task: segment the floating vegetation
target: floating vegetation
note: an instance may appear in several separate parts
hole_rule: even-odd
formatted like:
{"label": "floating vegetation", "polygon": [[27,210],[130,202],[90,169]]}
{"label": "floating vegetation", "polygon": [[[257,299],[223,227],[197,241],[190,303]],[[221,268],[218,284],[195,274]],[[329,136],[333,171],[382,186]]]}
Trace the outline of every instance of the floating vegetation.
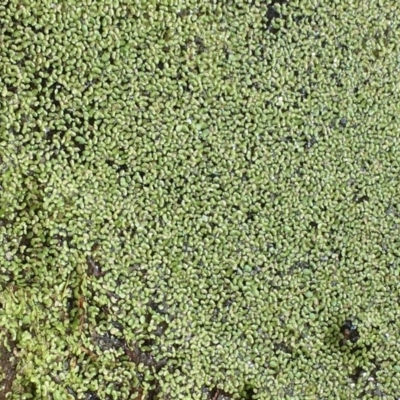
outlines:
{"label": "floating vegetation", "polygon": [[95,1],[5,0],[0,3],[1,76],[0,81],[0,340],[1,395],[8,391],[8,399],[138,399],[247,399],[398,398],[400,394],[399,292],[400,163],[399,84],[400,3],[394,1],[260,0],[248,1]]}

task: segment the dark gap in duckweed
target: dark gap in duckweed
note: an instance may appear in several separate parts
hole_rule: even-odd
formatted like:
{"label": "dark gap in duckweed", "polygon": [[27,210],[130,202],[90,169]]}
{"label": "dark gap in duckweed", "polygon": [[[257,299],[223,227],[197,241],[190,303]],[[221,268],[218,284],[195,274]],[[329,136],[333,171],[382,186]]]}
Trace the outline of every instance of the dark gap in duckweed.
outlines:
{"label": "dark gap in duckweed", "polygon": [[348,123],[348,121],[346,117],[342,117],[339,122],[339,123],[342,128],[346,128]]}
{"label": "dark gap in duckweed", "polygon": [[70,317],[72,323],[75,317],[75,314],[77,311],[75,307],[76,307],[76,300],[74,296],[72,295],[68,297],[67,297],[65,301],[66,306],[66,310],[68,314]]}
{"label": "dark gap in duckweed", "polygon": [[225,391],[215,387],[210,391],[208,388],[208,400],[228,400],[232,399],[232,395]]}
{"label": "dark gap in duckweed", "polygon": [[114,336],[107,332],[102,335],[94,334],[93,339],[95,344],[102,350],[106,350],[123,348],[123,340]]}
{"label": "dark gap in duckweed", "polygon": [[383,391],[381,389],[378,385],[379,383],[377,382],[373,391],[372,390],[372,395],[377,397],[380,398],[387,398],[387,394]]}
{"label": "dark gap in duckweed", "polygon": [[314,221],[311,221],[309,225],[310,225],[311,229],[318,229],[318,223]]}
{"label": "dark gap in duckweed", "polygon": [[363,195],[359,196],[359,192],[358,194],[355,194],[353,198],[353,201],[358,204],[365,202],[368,202],[370,198],[369,197],[368,195]]}
{"label": "dark gap in duckweed", "polygon": [[370,378],[371,376],[376,382],[378,372],[380,371],[381,367],[381,362],[378,361],[377,358],[373,358],[372,363],[373,365],[374,363],[374,368],[372,370],[370,374]]}
{"label": "dark gap in duckweed", "polygon": [[353,373],[350,375],[349,376],[352,381],[357,384],[362,375],[364,371],[362,367],[356,367]]}
{"label": "dark gap in duckweed", "polygon": [[317,143],[317,139],[315,135],[312,135],[311,137],[306,143],[304,147],[306,147],[304,148],[308,150],[310,149]]}
{"label": "dark gap in duckweed", "polygon": [[291,274],[292,274],[298,270],[302,271],[306,269],[310,269],[310,265],[306,262],[302,261],[297,261],[289,268],[288,273]]}
{"label": "dark gap in duckweed", "polygon": [[181,10],[178,12],[176,14],[178,18],[183,18],[189,16],[191,14],[191,10],[186,8],[182,10]]}
{"label": "dark gap in duckweed", "polygon": [[18,92],[18,87],[11,84],[6,84],[7,91],[13,93],[13,94],[17,94]]}
{"label": "dark gap in duckweed", "polygon": [[[343,337],[340,341],[341,346],[345,345],[347,341],[349,341],[353,344],[357,342],[360,337],[360,335],[356,325],[354,324],[352,320],[346,320],[343,324],[340,329],[341,334],[342,333]],[[353,350],[353,351],[357,351],[358,349],[356,346]]]}
{"label": "dark gap in duckweed", "polygon": [[77,154],[80,157],[82,157],[86,149],[86,145],[83,143],[79,141],[74,137],[72,140],[73,144],[77,147],[74,147],[73,149]]}
{"label": "dark gap in duckweed", "polygon": [[[69,386],[66,386],[66,389],[67,393],[71,395],[71,397],[72,395],[74,399],[77,399],[78,397],[77,393]],[[57,382],[55,383],[60,383],[58,382]]]}
{"label": "dark gap in duckweed", "polygon": [[[287,385],[285,386],[283,390],[284,394],[290,398],[295,397],[295,394],[293,381],[292,381]],[[322,400],[321,398],[320,400]]]}
{"label": "dark gap in duckweed", "polygon": [[[376,358],[373,358],[371,362],[374,366],[372,370],[370,371],[367,382],[365,382],[365,386],[364,389],[357,398],[362,399],[366,397],[367,395],[371,395],[375,396],[379,398],[382,397],[386,397],[385,393],[382,391],[378,385],[380,385],[377,375],[381,368],[380,362],[378,362]],[[374,387],[375,388],[367,390],[368,381],[369,382],[373,381]],[[360,375],[360,377],[364,374],[368,374],[368,371],[363,370]],[[358,383],[359,379],[358,377],[357,381]]]}
{"label": "dark gap in duckweed", "polygon": [[283,5],[288,3],[288,0],[273,0],[270,2],[268,2],[267,7],[267,11],[266,15],[265,15],[268,22],[270,22],[274,19],[281,17],[280,8],[279,6]]}
{"label": "dark gap in duckweed", "polygon": [[194,42],[197,47],[197,53],[200,54],[204,53],[207,49],[206,45],[205,44],[204,39],[199,36],[196,36],[194,40]]}
{"label": "dark gap in duckweed", "polygon": [[342,251],[338,248],[336,248],[336,247],[332,249],[332,255],[334,255],[339,263],[341,262],[343,257],[342,255]]}
{"label": "dark gap in duckweed", "polygon": [[86,259],[88,270],[87,271],[89,275],[92,275],[96,277],[100,277],[105,275],[107,273],[102,270],[102,266],[90,256],[87,256]]}
{"label": "dark gap in duckweed", "polygon": [[[48,87],[49,93],[49,98],[51,105],[55,106],[57,110],[61,110],[61,103],[57,95],[65,89],[63,85],[56,81],[55,81]],[[47,85],[47,81],[46,79],[46,83]]]}
{"label": "dark gap in duckweed", "polygon": [[283,341],[279,342],[273,342],[274,351],[276,352],[280,352],[279,351],[287,354],[291,354],[293,353],[293,349],[291,345],[287,344]]}
{"label": "dark gap in duckweed", "polygon": [[253,400],[255,395],[256,394],[254,389],[255,389],[253,384],[249,383],[247,384],[246,384],[242,390],[242,396],[244,400]]}
{"label": "dark gap in duckweed", "polygon": [[[16,368],[18,361],[17,357],[13,357],[12,349],[14,348],[15,344],[11,339],[10,334],[6,333],[5,338],[5,342],[0,343],[0,370],[2,373],[2,380],[0,380],[0,399],[6,399],[8,394],[12,393],[12,387],[16,374]],[[8,350],[4,344],[6,342],[10,347],[12,351]]]}
{"label": "dark gap in duckweed", "polygon": [[96,393],[92,392],[87,392],[85,396],[85,400],[101,400],[101,399]]}
{"label": "dark gap in duckweed", "polygon": [[186,43],[181,43],[179,46],[180,51],[182,56],[185,55],[189,48],[190,44],[190,40],[188,39],[184,42]]}
{"label": "dark gap in duckweed", "polygon": [[396,217],[398,217],[400,216],[400,212],[398,211],[397,210],[397,205],[390,203],[388,207],[386,208],[385,213],[387,215],[392,215]]}
{"label": "dark gap in duckweed", "polygon": [[157,400],[160,389],[159,384],[157,383],[155,388],[150,390],[146,398],[146,400]]}
{"label": "dark gap in duckweed", "polygon": [[284,136],[286,137],[282,137],[280,140],[280,141],[288,143],[293,143],[294,141],[294,140],[293,136]]}
{"label": "dark gap in duckweed", "polygon": [[305,87],[302,87],[299,91],[300,95],[302,100],[306,100],[309,96],[309,92],[307,91]]}

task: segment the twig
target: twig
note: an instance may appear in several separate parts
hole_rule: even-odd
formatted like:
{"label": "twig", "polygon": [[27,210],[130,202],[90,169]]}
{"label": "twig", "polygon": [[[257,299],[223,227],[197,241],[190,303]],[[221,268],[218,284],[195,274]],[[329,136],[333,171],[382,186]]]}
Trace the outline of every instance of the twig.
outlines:
{"label": "twig", "polygon": [[84,348],[86,347],[81,346],[81,350],[87,354],[92,358],[95,359],[97,358],[97,355],[93,352],[91,350]]}

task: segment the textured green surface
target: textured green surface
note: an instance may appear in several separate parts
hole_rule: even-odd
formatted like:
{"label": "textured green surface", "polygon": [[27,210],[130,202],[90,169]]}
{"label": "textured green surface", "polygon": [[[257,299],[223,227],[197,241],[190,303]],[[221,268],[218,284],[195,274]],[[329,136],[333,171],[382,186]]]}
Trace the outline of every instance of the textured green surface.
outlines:
{"label": "textured green surface", "polygon": [[[399,91],[400,53],[400,4],[396,1],[290,1],[286,2],[186,1],[2,1],[0,7],[0,56],[1,72],[0,133],[1,188],[0,197],[0,326],[11,335],[19,361],[11,399],[96,399],[162,399],[204,399],[218,396],[217,387],[235,398],[271,399],[400,398],[399,285],[400,172]],[[358,324],[359,341],[339,346],[341,325],[347,318]]]}

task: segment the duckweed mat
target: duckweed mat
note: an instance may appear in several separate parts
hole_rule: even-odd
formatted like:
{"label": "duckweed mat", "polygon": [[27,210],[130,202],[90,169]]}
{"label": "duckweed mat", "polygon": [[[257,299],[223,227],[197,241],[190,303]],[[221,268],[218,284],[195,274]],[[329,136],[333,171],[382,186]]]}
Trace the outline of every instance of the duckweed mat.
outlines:
{"label": "duckweed mat", "polygon": [[159,400],[192,399],[400,399],[400,285],[399,281],[400,175],[399,89],[400,57],[400,2],[388,0],[199,1],[153,0],[139,1],[3,0],[0,5],[0,308],[0,396],[9,399]]}

